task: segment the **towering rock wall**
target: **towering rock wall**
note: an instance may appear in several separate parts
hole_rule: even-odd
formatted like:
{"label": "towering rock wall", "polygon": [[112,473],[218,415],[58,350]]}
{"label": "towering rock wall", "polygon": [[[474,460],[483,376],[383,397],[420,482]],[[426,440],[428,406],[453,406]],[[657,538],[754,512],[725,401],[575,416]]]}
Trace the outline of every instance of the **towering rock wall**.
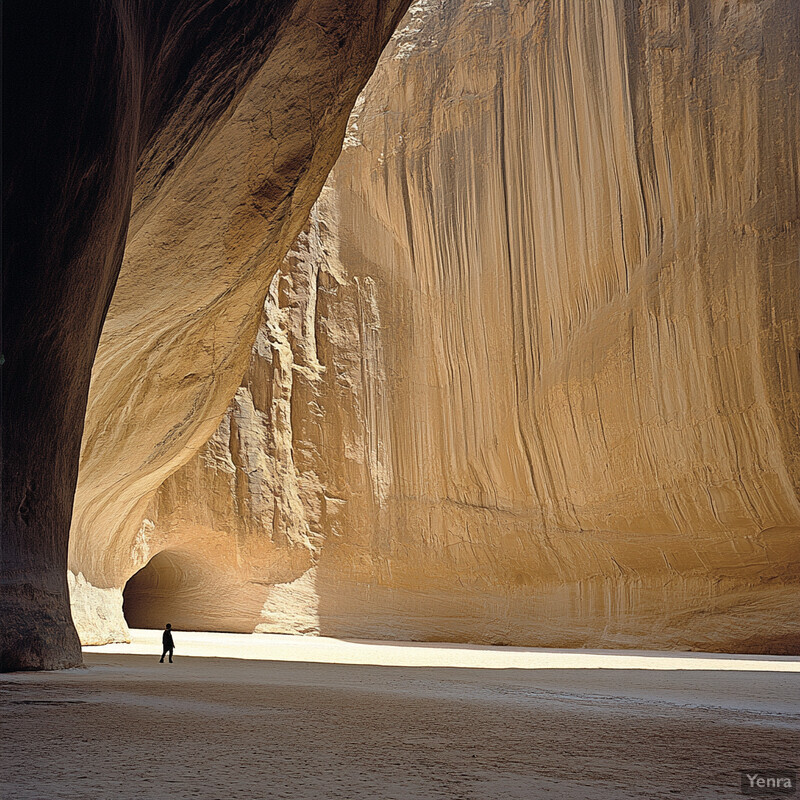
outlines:
{"label": "towering rock wall", "polygon": [[754,3],[597,1],[445,2],[415,3],[353,111],[343,151],[306,229],[275,281],[248,375],[224,421],[203,453],[166,481],[147,512],[136,569],[161,552],[130,589],[130,610],[138,620],[161,624],[165,607],[185,626],[546,645],[669,647],[786,652],[800,649],[800,448],[798,156],[800,137],[800,9],[787,0]]}
{"label": "towering rock wall", "polygon": [[139,3],[122,0],[101,4],[79,1],[67,4],[9,3],[4,16],[4,139],[9,170],[4,172],[3,425],[2,669],[68,666],[80,662],[79,642],[71,622],[67,592],[67,547],[83,432],[81,479],[75,498],[72,557],[77,605],[108,625],[102,613],[123,582],[144,505],[166,476],[190,459],[215,430],[244,372],[269,281],[299,231],[339,151],[349,112],[407,4],[407,0],[366,0],[342,4],[328,0]]}

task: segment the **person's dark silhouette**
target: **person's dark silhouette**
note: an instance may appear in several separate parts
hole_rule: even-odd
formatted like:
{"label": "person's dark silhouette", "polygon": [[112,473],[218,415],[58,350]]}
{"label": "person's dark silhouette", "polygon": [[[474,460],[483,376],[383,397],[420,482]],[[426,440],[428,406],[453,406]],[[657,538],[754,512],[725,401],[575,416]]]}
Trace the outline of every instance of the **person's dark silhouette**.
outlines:
{"label": "person's dark silhouette", "polygon": [[173,663],[174,642],[172,637],[171,624],[167,624],[162,636],[163,652],[159,663],[163,663],[165,655],[169,654],[169,663]]}

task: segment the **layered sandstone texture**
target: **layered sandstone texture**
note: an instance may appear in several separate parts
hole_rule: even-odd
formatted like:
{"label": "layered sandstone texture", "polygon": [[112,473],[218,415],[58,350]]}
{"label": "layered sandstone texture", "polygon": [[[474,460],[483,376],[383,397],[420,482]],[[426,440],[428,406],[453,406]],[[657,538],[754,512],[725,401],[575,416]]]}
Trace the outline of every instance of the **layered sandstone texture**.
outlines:
{"label": "layered sandstone texture", "polygon": [[12,3],[5,18],[8,39],[4,126],[10,167],[4,176],[4,205],[8,212],[4,244],[3,515],[3,669],[68,666],[81,660],[67,600],[67,545],[72,511],[71,583],[79,616],[86,608],[98,630],[125,629],[118,604],[131,559],[129,541],[141,525],[143,509],[164,478],[191,458],[215,430],[245,372],[269,281],[301,228],[340,149],[349,112],[408,3],[404,0],[284,0],[273,2],[136,4],[118,0],[107,4],[75,3],[59,9]]}
{"label": "layered sandstone texture", "polygon": [[200,454],[166,480],[124,545],[112,548],[123,575],[145,567],[126,590],[126,614],[132,624],[162,625],[167,613],[181,627],[555,646],[608,646],[800,652],[800,399],[799,251],[800,7],[790,0],[752,3],[606,0],[509,2],[431,1],[415,3],[353,110],[341,156],[307,224],[273,283],[248,373],[224,420]]}

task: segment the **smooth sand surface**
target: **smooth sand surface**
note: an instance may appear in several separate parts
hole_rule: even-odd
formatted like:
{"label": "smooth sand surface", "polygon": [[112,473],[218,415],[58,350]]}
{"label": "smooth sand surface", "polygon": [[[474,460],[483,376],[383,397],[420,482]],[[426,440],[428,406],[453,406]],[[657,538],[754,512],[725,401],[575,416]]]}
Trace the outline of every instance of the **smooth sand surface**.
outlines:
{"label": "smooth sand surface", "polygon": [[85,648],[86,668],[52,673],[16,673],[0,679],[2,742],[0,797],[7,798],[290,798],[313,799],[398,798],[568,798],[592,800],[623,798],[730,798],[739,796],[739,769],[796,768],[800,749],[800,658],[616,651],[573,651],[518,648],[347,641],[322,638],[175,632],[176,663],[160,665],[160,631],[134,631],[132,644]]}

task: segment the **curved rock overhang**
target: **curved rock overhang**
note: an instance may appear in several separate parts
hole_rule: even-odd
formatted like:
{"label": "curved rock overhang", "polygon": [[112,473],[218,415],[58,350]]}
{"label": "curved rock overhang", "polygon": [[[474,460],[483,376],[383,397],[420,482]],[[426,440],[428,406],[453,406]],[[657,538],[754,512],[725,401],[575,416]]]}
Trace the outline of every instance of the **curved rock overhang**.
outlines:
{"label": "curved rock overhang", "polygon": [[[112,475],[111,485],[98,478],[100,494],[114,490],[124,507],[134,505],[176,465],[176,453],[203,443],[221,417],[244,369],[268,280],[305,217],[338,153],[349,110],[407,4],[406,0],[359,0],[345,4],[321,0],[147,4],[117,0],[111,3],[9,3],[4,6],[4,125],[3,420],[2,670],[70,667],[81,662],[80,647],[70,616],[66,578],[68,540],[91,371],[107,310],[119,359],[101,363],[117,380],[102,383],[116,398],[88,420],[89,446],[87,475]],[[226,322],[233,335],[223,347],[214,342],[210,371],[222,366],[229,376],[202,387],[202,405],[182,374],[169,373],[169,355],[155,365],[143,353],[158,339],[196,340],[203,335],[191,321],[211,304],[213,322]],[[181,271],[193,258],[176,254],[174,242],[191,235],[195,218],[211,237],[221,235],[222,253],[195,264],[196,272]],[[165,381],[158,388],[176,391],[167,432],[153,422],[151,384],[135,385],[141,369]],[[270,140],[269,159],[249,163],[250,148],[232,151],[225,133],[229,125]],[[121,290],[115,314],[112,299],[127,243],[145,238],[140,265]],[[95,424],[104,430],[118,422],[126,440],[144,444],[120,472],[120,442],[92,436]],[[167,292],[179,309],[171,318],[161,303]],[[232,158],[227,170],[215,171],[221,150]],[[129,321],[130,316],[147,320],[147,337]],[[208,224],[224,215],[229,236]],[[185,297],[200,291],[200,306]],[[248,282],[241,277],[258,272],[259,279]],[[181,344],[185,358],[194,352]]]}

